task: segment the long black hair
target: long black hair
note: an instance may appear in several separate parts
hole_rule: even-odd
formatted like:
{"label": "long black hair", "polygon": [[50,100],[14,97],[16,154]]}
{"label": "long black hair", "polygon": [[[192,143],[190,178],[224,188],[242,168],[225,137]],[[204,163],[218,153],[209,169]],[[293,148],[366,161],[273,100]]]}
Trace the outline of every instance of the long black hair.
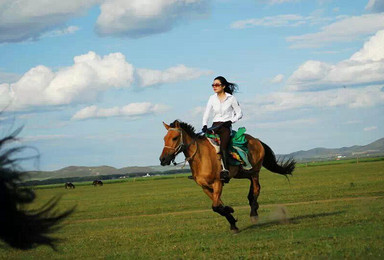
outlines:
{"label": "long black hair", "polygon": [[219,76],[214,79],[215,80],[219,80],[224,87],[225,85],[224,91],[232,95],[234,93],[238,91],[238,85],[234,83],[228,82],[223,76]]}

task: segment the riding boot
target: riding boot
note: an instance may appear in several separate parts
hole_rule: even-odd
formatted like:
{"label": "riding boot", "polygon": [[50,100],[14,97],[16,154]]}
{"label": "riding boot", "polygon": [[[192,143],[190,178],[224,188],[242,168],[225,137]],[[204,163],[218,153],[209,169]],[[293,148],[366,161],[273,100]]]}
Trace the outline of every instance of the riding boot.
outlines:
{"label": "riding boot", "polygon": [[222,162],[223,166],[223,168],[220,174],[220,179],[225,183],[229,183],[230,178],[229,174],[228,161],[227,162],[228,155],[227,150],[223,150],[221,153]]}

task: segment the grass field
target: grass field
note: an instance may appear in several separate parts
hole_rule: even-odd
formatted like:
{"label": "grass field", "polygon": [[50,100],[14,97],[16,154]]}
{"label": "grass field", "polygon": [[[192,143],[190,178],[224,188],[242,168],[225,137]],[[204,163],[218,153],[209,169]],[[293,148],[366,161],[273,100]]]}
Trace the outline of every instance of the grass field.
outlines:
{"label": "grass field", "polygon": [[101,187],[94,187],[90,185],[79,185],[73,190],[65,190],[63,186],[39,188],[35,190],[38,196],[34,207],[38,207],[55,195],[63,195],[59,205],[63,210],[77,204],[76,212],[62,224],[62,228],[55,233],[55,237],[62,239],[56,251],[44,245],[29,251],[14,250],[6,247],[0,248],[0,259],[50,259],[55,258],[72,259],[76,258],[139,259],[237,259],[280,258],[296,259],[321,258],[384,259],[384,161],[367,162],[321,165],[310,167],[298,167],[290,179],[290,183],[282,176],[263,170],[261,174],[260,217],[258,224],[250,224],[247,196],[249,185],[249,180],[233,180],[224,187],[223,201],[235,209],[234,215],[238,220],[238,226],[241,232],[235,235],[229,231],[229,226],[226,219],[211,211],[211,202],[198,186],[184,175],[167,178],[108,183]]}

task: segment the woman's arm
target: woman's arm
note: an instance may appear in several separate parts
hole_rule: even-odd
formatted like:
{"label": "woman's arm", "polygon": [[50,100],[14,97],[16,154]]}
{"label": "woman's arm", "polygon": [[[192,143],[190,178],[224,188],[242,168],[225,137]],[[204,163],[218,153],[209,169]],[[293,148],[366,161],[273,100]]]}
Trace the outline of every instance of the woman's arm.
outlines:
{"label": "woman's arm", "polygon": [[233,122],[231,123],[234,123],[241,119],[243,115],[242,112],[241,108],[240,107],[238,102],[234,96],[232,96],[232,104],[231,104],[233,108],[235,113],[234,114],[231,121]]}
{"label": "woman's arm", "polygon": [[212,102],[210,97],[207,104],[203,117],[202,124],[203,126],[208,124],[208,121],[210,113],[212,109]]}

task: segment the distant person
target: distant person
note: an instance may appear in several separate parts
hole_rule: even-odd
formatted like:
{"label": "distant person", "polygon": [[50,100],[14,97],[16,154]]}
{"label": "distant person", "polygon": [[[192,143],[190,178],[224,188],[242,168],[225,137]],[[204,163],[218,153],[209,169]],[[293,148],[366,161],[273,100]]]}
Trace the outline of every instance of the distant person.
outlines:
{"label": "distant person", "polygon": [[228,150],[227,150],[230,139],[232,124],[242,118],[242,111],[233,93],[238,90],[237,84],[229,82],[222,76],[219,76],[214,79],[212,86],[215,93],[210,96],[203,116],[202,124],[203,126],[202,130],[205,134],[208,130],[207,126],[210,114],[213,112],[213,122],[212,127],[219,127],[214,129],[214,133],[217,133],[220,137],[220,150],[223,166],[220,176],[222,181],[227,182],[230,180],[229,175],[227,157],[228,159]]}

